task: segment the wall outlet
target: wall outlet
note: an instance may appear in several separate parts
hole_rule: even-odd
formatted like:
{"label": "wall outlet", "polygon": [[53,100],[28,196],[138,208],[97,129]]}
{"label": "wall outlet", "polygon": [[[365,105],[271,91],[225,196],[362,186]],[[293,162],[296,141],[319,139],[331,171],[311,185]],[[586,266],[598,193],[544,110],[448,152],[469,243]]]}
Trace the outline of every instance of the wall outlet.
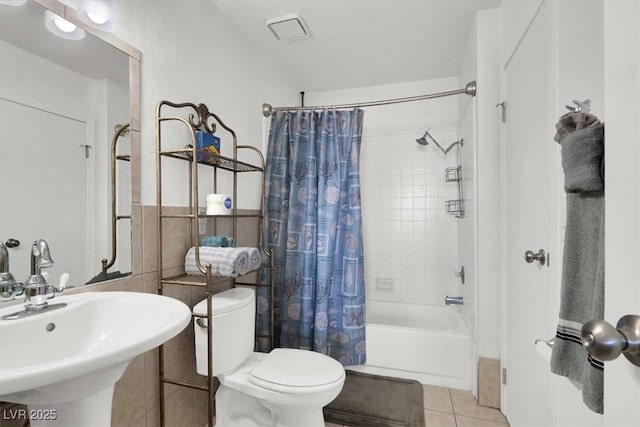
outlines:
{"label": "wall outlet", "polygon": [[390,278],[376,278],[376,290],[381,291],[393,292],[394,290],[394,279]]}

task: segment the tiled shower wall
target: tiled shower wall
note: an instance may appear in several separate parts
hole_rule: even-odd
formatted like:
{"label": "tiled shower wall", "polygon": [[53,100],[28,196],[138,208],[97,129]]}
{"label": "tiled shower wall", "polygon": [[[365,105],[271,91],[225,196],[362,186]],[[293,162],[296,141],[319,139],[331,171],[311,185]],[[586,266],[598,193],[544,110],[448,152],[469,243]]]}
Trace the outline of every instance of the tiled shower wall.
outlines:
{"label": "tiled shower wall", "polygon": [[[421,146],[416,141],[428,127],[437,141],[446,148],[457,139],[459,112],[457,97],[445,97],[440,99],[365,108],[361,154],[361,185],[363,212],[366,294],[367,300],[378,300],[443,305],[445,295],[457,295],[459,291],[459,280],[456,276],[458,243],[456,218],[445,213],[444,201],[457,198],[457,183],[445,183],[445,167],[456,165],[456,151],[454,147],[446,157],[435,145]],[[309,105],[327,105],[413,96],[423,94],[443,92],[459,86],[458,79],[454,77],[330,91],[306,93]]]}
{"label": "tiled shower wall", "polygon": [[[455,295],[459,280],[456,275],[458,242],[456,218],[445,212],[445,201],[458,198],[456,182],[445,182],[445,168],[457,166],[455,147],[445,156],[432,142],[427,146],[419,145],[415,140],[423,135],[424,129],[410,129],[394,132],[390,135],[369,134],[365,123],[361,155],[363,216],[365,255],[366,290],[368,299],[421,304],[443,304],[445,295]],[[429,132],[445,148],[458,139],[454,129],[433,129]]]}

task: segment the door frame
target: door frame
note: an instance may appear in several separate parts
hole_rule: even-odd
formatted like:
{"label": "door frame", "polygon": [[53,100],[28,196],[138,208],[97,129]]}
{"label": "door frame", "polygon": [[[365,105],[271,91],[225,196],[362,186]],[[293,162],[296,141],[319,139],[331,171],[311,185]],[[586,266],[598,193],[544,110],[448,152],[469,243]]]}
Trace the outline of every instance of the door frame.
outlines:
{"label": "door frame", "polygon": [[[548,230],[548,246],[544,248],[547,252],[547,266],[550,270],[549,276],[552,281],[546,290],[550,303],[554,307],[559,307],[559,290],[561,279],[561,262],[560,258],[563,235],[563,222],[566,215],[566,205],[561,165],[560,151],[552,140],[542,147],[550,158],[552,175],[551,182],[555,183],[548,188],[552,210],[549,221],[554,231]],[[501,260],[509,259],[507,251],[508,244],[507,215],[508,210],[507,197],[507,169],[508,147],[507,128],[509,121],[509,100],[507,99],[506,76],[507,69],[516,55],[534,22],[543,13],[547,13],[553,26],[557,27],[557,7],[551,2],[542,0],[534,9],[530,9],[531,17],[513,51],[508,53],[506,62],[500,67],[500,99],[506,102],[506,123],[501,123],[500,134],[500,163],[501,185],[500,197],[501,227]],[[507,290],[509,285],[508,268],[504,264],[501,269],[501,305],[500,309],[501,367],[506,368],[508,359],[507,343],[508,323]],[[502,412],[508,411],[508,395],[504,368],[501,373],[500,395]],[[556,403],[544,409],[551,412],[550,419],[558,419],[557,390],[553,382],[548,392],[556,395],[549,398]],[[557,56],[551,53],[548,58],[550,62],[546,71],[549,76],[557,76]],[[553,338],[558,318],[546,319],[551,335],[536,337],[547,340]],[[551,124],[560,114],[558,106],[546,106],[548,115],[548,120]],[[557,43],[555,37],[551,36],[550,51],[557,52]],[[552,82],[551,87],[550,99],[557,98],[557,89]],[[534,351],[534,342],[531,342],[531,351]]]}
{"label": "door frame", "polygon": [[[605,106],[606,112],[605,135],[605,155],[606,159],[605,182],[610,191],[605,192],[605,253],[614,255],[605,257],[605,320],[615,325],[621,316],[627,314],[640,315],[640,206],[640,80],[640,29],[637,24],[640,20],[640,4],[636,2],[605,0],[604,5],[605,60]],[[640,425],[640,368],[632,365],[621,355],[617,360],[605,363],[604,394],[604,425],[611,426]]]}

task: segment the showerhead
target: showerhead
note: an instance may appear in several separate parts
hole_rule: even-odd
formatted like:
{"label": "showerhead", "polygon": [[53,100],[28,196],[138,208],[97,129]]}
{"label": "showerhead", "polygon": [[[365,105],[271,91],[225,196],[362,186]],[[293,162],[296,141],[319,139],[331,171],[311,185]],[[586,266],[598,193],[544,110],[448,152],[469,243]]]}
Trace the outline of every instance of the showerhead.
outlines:
{"label": "showerhead", "polygon": [[425,146],[429,144],[427,137],[446,155],[454,146],[458,145],[463,146],[463,140],[461,139],[449,145],[446,149],[441,146],[430,134],[428,128],[422,137],[415,139],[417,143]]}
{"label": "showerhead", "polygon": [[426,138],[429,134],[427,129],[421,138],[416,139],[416,142],[421,145],[427,146],[429,143]]}

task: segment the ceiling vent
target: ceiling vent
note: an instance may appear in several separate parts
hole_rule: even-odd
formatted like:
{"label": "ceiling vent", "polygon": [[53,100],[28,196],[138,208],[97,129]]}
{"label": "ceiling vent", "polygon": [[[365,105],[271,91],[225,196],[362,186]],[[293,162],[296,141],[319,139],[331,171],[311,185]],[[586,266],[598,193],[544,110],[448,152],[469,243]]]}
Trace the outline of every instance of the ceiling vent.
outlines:
{"label": "ceiling vent", "polygon": [[304,21],[300,15],[295,13],[275,18],[267,19],[266,24],[278,40],[282,42],[285,42],[304,39],[309,37],[309,32]]}

